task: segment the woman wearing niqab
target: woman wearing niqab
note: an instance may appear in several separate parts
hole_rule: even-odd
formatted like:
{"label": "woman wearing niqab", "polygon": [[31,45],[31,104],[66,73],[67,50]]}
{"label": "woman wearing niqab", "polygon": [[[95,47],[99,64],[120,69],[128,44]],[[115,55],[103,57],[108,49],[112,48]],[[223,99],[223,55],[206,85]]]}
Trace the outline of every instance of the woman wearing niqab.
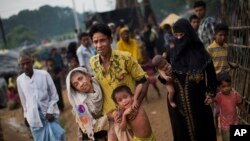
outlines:
{"label": "woman wearing niqab", "polygon": [[[174,137],[174,141],[216,141],[216,132],[213,120],[213,116],[211,108],[207,102],[207,99],[215,96],[216,90],[216,76],[212,60],[205,49],[204,46],[187,20],[181,19],[174,24],[173,29],[176,37],[174,42],[175,46],[169,50],[168,55],[168,59],[172,67],[173,81],[175,90],[174,101],[177,105],[177,107],[173,108],[168,104],[169,113]],[[161,77],[158,77],[162,83],[166,83]]]}

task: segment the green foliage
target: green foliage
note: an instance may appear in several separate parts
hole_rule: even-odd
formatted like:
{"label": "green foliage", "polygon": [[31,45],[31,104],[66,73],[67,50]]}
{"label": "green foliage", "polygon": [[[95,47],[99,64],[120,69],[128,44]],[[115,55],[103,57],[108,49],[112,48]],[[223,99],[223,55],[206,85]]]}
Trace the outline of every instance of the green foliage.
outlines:
{"label": "green foliage", "polygon": [[[73,32],[75,28],[75,25],[72,10],[69,8],[52,7],[47,5],[39,8],[39,10],[35,10],[31,11],[29,10],[25,10],[18,13],[18,15],[13,16],[8,19],[4,19],[3,22],[4,28],[7,35],[14,29],[19,26],[22,25],[26,27],[30,27],[28,28],[35,33],[35,39],[41,40],[55,36],[62,34],[68,33],[69,32]],[[83,21],[83,17],[78,14],[81,23]],[[9,42],[8,39],[7,42]]]}
{"label": "green foliage", "polygon": [[18,25],[7,34],[8,46],[10,48],[12,48],[20,45],[21,43],[26,42],[35,42],[36,40],[35,32],[30,29],[27,27],[22,25]]}

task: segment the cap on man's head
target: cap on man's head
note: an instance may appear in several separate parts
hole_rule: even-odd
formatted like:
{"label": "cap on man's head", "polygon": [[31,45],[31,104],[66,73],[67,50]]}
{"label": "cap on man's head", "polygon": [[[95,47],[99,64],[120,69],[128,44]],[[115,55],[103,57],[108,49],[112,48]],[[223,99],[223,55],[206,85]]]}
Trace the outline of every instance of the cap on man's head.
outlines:
{"label": "cap on man's head", "polygon": [[115,25],[112,21],[111,23],[108,23],[108,25],[111,29],[111,27],[115,27]]}

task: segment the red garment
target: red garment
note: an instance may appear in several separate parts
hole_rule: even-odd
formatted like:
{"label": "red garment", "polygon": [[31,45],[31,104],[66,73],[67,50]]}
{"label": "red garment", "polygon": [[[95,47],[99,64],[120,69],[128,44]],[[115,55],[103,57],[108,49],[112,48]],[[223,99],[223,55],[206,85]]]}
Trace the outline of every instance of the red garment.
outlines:
{"label": "red garment", "polygon": [[13,90],[9,89],[7,93],[8,101],[15,101],[16,103],[20,103],[20,100],[17,93],[15,93],[15,90]]}
{"label": "red garment", "polygon": [[218,107],[219,111],[220,122],[221,126],[221,130],[225,131],[229,131],[230,127],[230,125],[237,125],[239,123],[239,119],[237,115],[236,105],[238,107],[241,102],[240,98],[237,92],[233,90],[232,90],[230,95],[225,95],[220,92],[218,92],[215,99],[216,99],[216,103]]}

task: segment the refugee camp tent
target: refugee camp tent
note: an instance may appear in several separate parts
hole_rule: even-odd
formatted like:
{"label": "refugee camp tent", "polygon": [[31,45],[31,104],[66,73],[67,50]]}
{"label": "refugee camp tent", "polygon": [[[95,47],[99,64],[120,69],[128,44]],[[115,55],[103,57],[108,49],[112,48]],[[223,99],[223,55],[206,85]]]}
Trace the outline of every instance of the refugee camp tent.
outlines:
{"label": "refugee camp tent", "polygon": [[181,17],[173,13],[172,13],[170,14],[164,19],[162,21],[160,24],[160,27],[163,27],[164,24],[168,24],[172,25]]}

